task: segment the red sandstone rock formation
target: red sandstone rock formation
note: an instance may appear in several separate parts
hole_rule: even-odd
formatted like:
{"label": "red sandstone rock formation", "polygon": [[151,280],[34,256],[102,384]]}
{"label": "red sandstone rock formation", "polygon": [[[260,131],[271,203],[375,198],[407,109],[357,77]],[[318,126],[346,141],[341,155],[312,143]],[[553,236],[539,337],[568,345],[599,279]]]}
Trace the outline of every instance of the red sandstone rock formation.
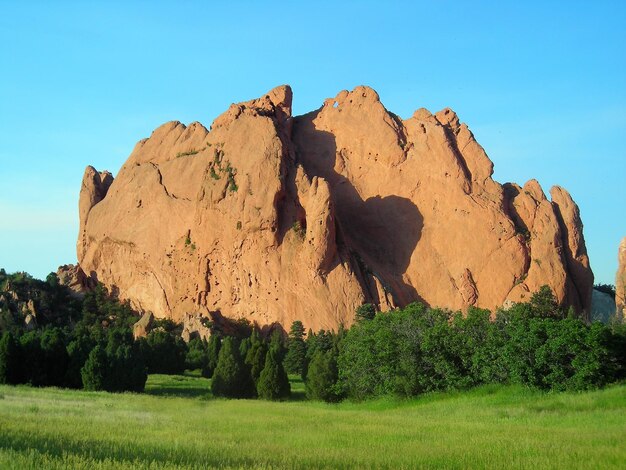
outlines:
{"label": "red sandstone rock formation", "polygon": [[616,304],[616,319],[620,321],[625,321],[626,317],[626,236],[621,241],[618,252],[618,269],[616,275],[615,288],[616,286],[616,296],[615,300]]}
{"label": "red sandstone rock formation", "polygon": [[507,302],[527,300],[540,285],[549,284],[560,302],[589,313],[593,279],[585,249],[578,209],[565,189],[553,188],[550,202],[534,179],[522,188],[514,184],[501,185],[492,179],[493,165],[466,125],[448,108],[434,115],[422,108],[405,121],[385,109],[374,90],[364,87],[342,92],[312,113],[291,118],[291,89],[283,85],[256,100],[234,105],[214,121],[210,131],[199,124],[166,123],[140,142],[115,178],[87,167],[80,196],[80,231],[77,250],[81,267],[108,286],[112,286],[137,309],[181,321],[185,315],[219,311],[228,318],[245,317],[262,325],[280,322],[286,327],[297,318],[313,329],[351,324],[356,306],[370,301],[385,309],[419,300],[435,306],[463,309],[471,305],[493,309]]}

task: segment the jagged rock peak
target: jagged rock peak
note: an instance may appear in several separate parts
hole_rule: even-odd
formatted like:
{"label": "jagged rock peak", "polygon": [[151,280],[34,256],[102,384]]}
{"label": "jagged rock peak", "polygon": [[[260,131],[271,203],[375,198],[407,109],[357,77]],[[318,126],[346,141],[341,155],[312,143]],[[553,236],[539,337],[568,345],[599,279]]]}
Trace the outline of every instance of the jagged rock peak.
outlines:
{"label": "jagged rock peak", "polygon": [[80,195],[81,228],[77,252],[81,267],[130,301],[136,309],[179,320],[219,314],[231,319],[244,317],[261,325],[280,323],[287,329],[293,320],[300,320],[308,327],[330,329],[353,322],[355,308],[366,301],[387,309],[417,300],[436,306],[465,310],[470,305],[493,309],[506,303],[527,300],[542,284],[549,284],[560,302],[588,315],[593,275],[589,266],[578,208],[565,190],[555,187],[549,202],[537,181],[531,179],[522,187],[512,183],[501,185],[492,179],[493,164],[467,126],[448,108],[433,114],[421,107],[406,121],[386,109],[375,90],[363,85],[325,100],[317,110],[292,118],[292,88],[282,85],[255,99],[235,104],[214,120],[210,131],[197,122],[187,126],[175,121],[163,125],[138,144],[114,180],[89,168]]}

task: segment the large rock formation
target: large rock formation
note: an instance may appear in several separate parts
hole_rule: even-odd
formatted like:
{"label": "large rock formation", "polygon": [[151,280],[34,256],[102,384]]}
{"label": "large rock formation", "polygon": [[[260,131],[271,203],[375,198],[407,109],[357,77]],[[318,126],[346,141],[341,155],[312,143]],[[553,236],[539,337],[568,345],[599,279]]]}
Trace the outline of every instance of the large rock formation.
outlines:
{"label": "large rock formation", "polygon": [[543,283],[551,286],[559,301],[589,314],[593,279],[586,253],[578,209],[565,189],[554,187],[549,201],[537,182],[501,185],[492,179],[493,165],[466,125],[449,108],[433,114],[422,108],[406,121],[386,110],[375,91],[365,86],[342,92],[312,113],[291,118],[291,89],[283,85],[256,100],[234,105],[214,121],[210,131],[200,124],[167,123],[139,142],[115,179],[88,166],[80,195],[80,230],[77,250],[81,267],[115,290],[140,310],[180,320],[188,313],[206,315],[217,310],[229,318],[245,317],[262,325],[278,322],[286,326],[298,318],[314,330],[352,323],[355,307],[369,301],[386,309],[419,299],[431,305],[460,309],[473,305],[492,309],[507,302],[527,300]]}
{"label": "large rock formation", "polygon": [[626,236],[621,241],[618,251],[618,269],[616,275],[615,288],[616,286],[616,296],[615,300],[616,306],[616,319],[620,321],[625,321],[626,317]]}

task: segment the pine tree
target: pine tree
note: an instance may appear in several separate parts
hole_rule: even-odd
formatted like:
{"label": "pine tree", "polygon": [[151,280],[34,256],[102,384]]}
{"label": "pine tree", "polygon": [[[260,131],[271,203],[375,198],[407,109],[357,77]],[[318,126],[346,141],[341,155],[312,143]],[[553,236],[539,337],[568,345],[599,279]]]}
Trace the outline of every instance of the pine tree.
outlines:
{"label": "pine tree", "polygon": [[259,379],[257,386],[257,392],[259,397],[268,400],[279,400],[287,398],[291,392],[289,380],[281,362],[279,361],[275,350],[271,349],[267,355],[265,365]]}
{"label": "pine tree", "polygon": [[218,362],[214,372],[211,387],[214,396],[218,396],[236,398],[250,398],[256,395],[254,383],[248,369],[240,355],[238,344],[230,337],[226,337],[223,342],[219,353]]}
{"label": "pine tree", "polygon": [[291,327],[287,347],[288,348],[284,363],[285,368],[288,373],[297,374],[302,374],[304,370],[305,366],[307,346],[304,340],[304,328],[301,321],[294,321]]}

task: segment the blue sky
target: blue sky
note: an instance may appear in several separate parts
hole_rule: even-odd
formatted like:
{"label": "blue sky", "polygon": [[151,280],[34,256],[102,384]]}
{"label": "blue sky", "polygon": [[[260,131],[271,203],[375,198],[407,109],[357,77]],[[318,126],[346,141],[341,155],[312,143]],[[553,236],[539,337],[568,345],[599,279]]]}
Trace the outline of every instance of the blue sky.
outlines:
{"label": "blue sky", "polygon": [[76,262],[75,244],[78,228],[77,202],[82,174],[87,164],[116,173],[137,141],[168,120],[209,124],[233,102],[251,99],[280,84],[289,83],[294,89],[294,113],[299,114],[318,108],[325,98],[363,83],[376,89],[387,108],[405,118],[420,106],[436,111],[449,105],[468,124],[495,164],[495,178],[500,182],[538,179],[547,193],[553,183],[568,188],[581,210],[588,249],[597,282],[614,283],[618,242],[626,230],[626,1],[501,2],[421,1],[405,2],[209,2],[0,2],[0,266],[10,271],[24,270],[41,278],[61,264]]}

